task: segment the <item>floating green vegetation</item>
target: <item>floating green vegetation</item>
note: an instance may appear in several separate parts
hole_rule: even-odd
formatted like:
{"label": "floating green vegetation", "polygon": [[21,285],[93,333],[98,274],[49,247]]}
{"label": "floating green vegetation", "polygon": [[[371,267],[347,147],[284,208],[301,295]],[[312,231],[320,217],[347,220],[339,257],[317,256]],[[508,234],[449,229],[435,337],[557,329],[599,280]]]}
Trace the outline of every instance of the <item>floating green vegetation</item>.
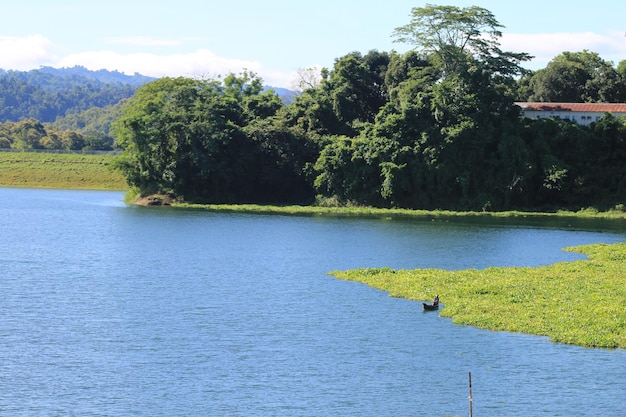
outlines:
{"label": "floating green vegetation", "polygon": [[564,249],[586,254],[589,259],[537,267],[492,267],[480,270],[474,269],[451,271],[436,269],[395,270],[387,268],[368,268],[346,271],[334,271],[330,274],[340,279],[357,281],[388,292],[391,296],[417,300],[430,300],[435,294],[439,294],[444,308],[439,311],[442,316],[452,318],[453,323],[500,331],[519,332],[549,337],[555,342],[591,347],[614,348],[626,348],[626,242],[615,244],[597,244]]}
{"label": "floating green vegetation", "polygon": [[559,211],[555,213],[539,212],[506,211],[502,212],[483,212],[436,210],[425,210],[380,208],[361,206],[334,207],[318,206],[300,206],[296,205],[286,206],[259,205],[253,204],[203,204],[175,203],[174,207],[220,212],[233,212],[257,214],[268,214],[306,216],[321,216],[354,217],[386,219],[424,219],[436,221],[443,221],[455,219],[469,219],[479,221],[505,220],[544,221],[548,219],[574,220],[593,219],[626,220],[626,213],[621,206],[605,212],[601,212],[592,208],[583,209],[579,211]]}
{"label": "floating green vegetation", "polygon": [[107,154],[75,154],[53,153],[23,152],[0,152],[0,186],[39,188],[91,189],[98,190],[127,190],[128,188],[121,173],[110,169],[114,156]]}

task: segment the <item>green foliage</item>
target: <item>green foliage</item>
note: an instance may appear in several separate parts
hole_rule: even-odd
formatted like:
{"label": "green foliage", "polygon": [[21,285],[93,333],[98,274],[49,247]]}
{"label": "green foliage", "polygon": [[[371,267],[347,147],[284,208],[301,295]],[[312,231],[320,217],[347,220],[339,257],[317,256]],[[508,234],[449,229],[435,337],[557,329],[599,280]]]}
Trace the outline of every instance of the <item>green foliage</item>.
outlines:
{"label": "green foliage", "polygon": [[527,91],[521,95],[520,99],[529,101],[548,102],[621,102],[626,101],[626,74],[613,67],[612,63],[602,60],[598,54],[584,49],[581,53],[564,52],[556,57],[544,68],[527,77],[526,81],[528,85]]}
{"label": "green foliage", "polygon": [[0,123],[0,148],[49,150],[54,151],[77,151],[100,150],[105,151],[113,149],[113,138],[109,136],[104,136],[93,130],[90,137],[89,129],[84,129],[85,135],[77,131],[71,130],[67,130],[52,124],[43,124],[35,119],[23,119],[18,122],[10,122]]}
{"label": "green foliage", "polygon": [[72,74],[63,76],[50,69],[43,68],[27,72],[11,71],[0,71],[0,122],[12,121],[16,122],[24,118],[33,118],[43,123],[52,122],[58,117],[87,110],[93,107],[103,107],[114,104],[133,95],[136,90],[135,86],[124,82],[102,81],[84,76],[85,71],[80,71],[76,68]]}
{"label": "green foliage", "polygon": [[557,213],[509,211],[501,212],[469,212],[438,210],[388,209],[358,205],[350,201],[340,201],[335,198],[328,198],[317,196],[315,205],[284,205],[278,206],[250,204],[194,204],[178,201],[172,204],[176,207],[198,209],[216,212],[233,212],[257,214],[273,214],[303,216],[317,216],[350,217],[391,220],[398,219],[414,219],[444,222],[460,220],[467,222],[481,222],[508,225],[515,224],[519,221],[526,225],[536,221],[543,225],[548,224],[552,226],[565,228],[578,227],[585,228],[592,224],[596,227],[612,227],[626,220],[626,212],[614,209],[604,212],[588,210],[581,210],[577,212],[561,210]]}
{"label": "green foliage", "polygon": [[142,86],[124,108],[122,116],[114,125],[118,143],[125,150],[115,165],[121,170],[131,186],[139,189],[142,195],[155,193],[172,195],[178,199],[191,202],[303,202],[312,199],[312,191],[305,180],[305,167],[314,160],[318,149],[297,129],[292,129],[280,123],[276,115],[281,101],[270,91],[263,93],[261,81],[253,74],[245,72],[238,76],[231,74],[222,81],[164,78]]}
{"label": "green foliage", "polygon": [[337,60],[329,80],[332,91],[331,95],[334,112],[341,121],[349,125],[353,125],[357,122],[373,122],[377,113],[387,100],[387,92],[384,81],[389,61],[389,54],[371,51],[363,57],[359,52],[354,52]]}
{"label": "green foliage", "polygon": [[[428,5],[412,9],[411,21],[394,32],[396,40],[414,45],[416,49],[403,54],[395,52],[352,52],[336,59],[333,68],[320,70],[319,78],[307,75],[306,89],[287,106],[252,73],[231,74],[217,80],[161,79],[141,87],[131,99],[125,100],[144,79],[132,83],[115,73],[113,79],[87,78],[80,68],[73,69],[70,77],[63,79],[50,69],[25,73],[0,71],[0,117],[19,117],[19,121],[0,123],[0,148],[68,150],[125,148],[115,164],[131,186],[145,193],[171,194],[184,201],[223,203],[313,203],[374,206],[381,207],[485,211],[578,209],[589,206],[605,211],[626,202],[626,120],[606,116],[587,128],[568,121],[522,119],[513,98],[582,101],[626,100],[625,61],[615,69],[593,52],[563,53],[542,70],[527,75],[518,64],[530,57],[526,54],[501,51],[499,43],[501,24],[484,8]],[[51,123],[42,123],[61,109],[64,115]]]}
{"label": "green foliage", "polygon": [[113,135],[110,130],[111,124],[121,116],[121,112],[125,99],[113,105],[104,107],[94,107],[82,112],[69,114],[64,117],[59,117],[52,123],[49,126],[57,131],[66,132],[71,132],[70,134],[80,135],[82,142],[74,144],[70,149],[101,150],[110,150],[115,147]]}
{"label": "green foliage", "polygon": [[316,177],[314,185],[323,194],[337,196],[339,200],[343,202],[351,200],[357,201],[361,204],[372,205],[377,205],[381,203],[377,188],[381,174],[379,166],[372,151],[373,146],[370,141],[337,137],[322,150],[315,166],[316,171],[321,173]]}
{"label": "green foliage", "polygon": [[[411,24],[396,29],[395,35],[399,41],[412,43],[422,49],[401,55],[396,53],[385,56],[384,65],[368,66],[366,57],[381,57],[376,51],[364,56],[353,53],[339,59],[318,88],[308,90],[284,111],[286,123],[301,128],[320,139],[321,151],[315,167],[315,187],[322,199],[385,207],[468,210],[506,210],[514,208],[548,210],[596,205],[603,210],[622,203],[626,181],[626,168],[616,161],[624,161],[623,120],[611,122],[609,115],[591,127],[583,127],[566,121],[522,119],[513,98],[518,88],[514,75],[522,72],[518,65],[528,55],[502,52],[498,44],[500,26],[490,13],[478,7],[464,9],[429,5],[414,9]],[[567,54],[553,65],[564,65],[580,76],[563,81],[563,87],[577,89],[573,94],[602,94],[598,80],[611,74],[610,68],[592,53]],[[377,86],[382,101],[373,106],[367,98],[372,96],[365,86]],[[537,85],[536,79],[523,78],[528,90]],[[555,76],[564,77],[567,72],[551,71]]]}
{"label": "green foliage", "polygon": [[393,34],[397,42],[413,44],[428,54],[432,54],[443,67],[446,73],[454,74],[462,71],[467,56],[472,56],[484,63],[489,65],[492,71],[510,75],[521,72],[519,62],[531,59],[528,54],[521,53],[501,52],[498,40],[502,35],[499,29],[501,26],[490,11],[477,6],[462,8],[454,6],[442,6],[426,4],[426,6],[412,9],[412,19],[409,24],[396,28]]}
{"label": "green foliage", "polygon": [[599,244],[565,249],[585,253],[589,260],[560,263],[536,268],[502,268],[492,267],[481,270],[471,270],[448,271],[435,269],[393,270],[385,268],[374,270],[370,268],[332,273],[336,278],[357,281],[388,292],[391,296],[419,300],[430,300],[434,294],[439,294],[444,305],[440,315],[452,318],[454,323],[496,330],[528,333],[550,337],[555,342],[607,348],[626,348],[626,242],[612,245]]}

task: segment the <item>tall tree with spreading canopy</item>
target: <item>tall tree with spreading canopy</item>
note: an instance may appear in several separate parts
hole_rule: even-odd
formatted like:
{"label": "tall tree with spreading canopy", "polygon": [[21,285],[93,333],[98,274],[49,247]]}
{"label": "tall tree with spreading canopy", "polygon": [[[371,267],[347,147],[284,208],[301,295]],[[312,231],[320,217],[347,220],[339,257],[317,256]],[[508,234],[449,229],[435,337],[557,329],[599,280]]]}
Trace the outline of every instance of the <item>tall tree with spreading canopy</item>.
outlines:
{"label": "tall tree with spreading canopy", "polygon": [[[375,128],[365,133],[373,140],[382,140],[389,152],[377,152],[381,184],[381,196],[391,205],[412,206],[426,204],[430,207],[482,208],[490,200],[484,196],[506,186],[497,182],[505,180],[490,174],[499,167],[498,139],[513,135],[520,111],[514,106],[512,94],[514,84],[514,76],[523,72],[519,62],[530,59],[529,55],[522,53],[502,52],[499,43],[501,26],[489,11],[479,7],[460,8],[452,6],[428,6],[412,9],[412,22],[396,29],[393,34],[398,42],[410,43],[417,49],[406,54],[406,63],[396,59],[388,66],[394,72],[388,74],[391,101],[378,116]],[[402,126],[404,133],[398,136],[390,126]]]}
{"label": "tall tree with spreading canopy", "polygon": [[413,8],[411,14],[412,18],[409,24],[396,28],[393,34],[397,42],[411,44],[426,53],[436,57],[447,73],[455,72],[468,56],[472,56],[485,63],[495,72],[507,74],[515,74],[521,72],[520,62],[528,60],[532,57],[525,53],[502,52],[500,48],[499,39],[502,35],[500,30],[503,26],[499,24],[491,12],[483,8],[476,6],[461,8],[454,6],[442,6],[427,4],[426,6]]}

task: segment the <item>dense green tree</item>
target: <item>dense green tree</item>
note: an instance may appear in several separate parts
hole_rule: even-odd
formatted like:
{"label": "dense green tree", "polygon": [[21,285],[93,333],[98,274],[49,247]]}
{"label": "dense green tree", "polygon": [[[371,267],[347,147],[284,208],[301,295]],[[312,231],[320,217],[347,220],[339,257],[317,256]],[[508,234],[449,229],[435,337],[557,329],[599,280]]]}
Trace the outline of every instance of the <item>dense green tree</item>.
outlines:
{"label": "dense green tree", "polygon": [[40,149],[44,147],[40,141],[48,135],[44,127],[38,120],[32,119],[24,119],[12,125],[11,133],[14,138],[14,142],[13,147],[20,149]]}
{"label": "dense green tree", "polygon": [[82,134],[75,131],[67,130],[59,132],[60,137],[63,144],[63,149],[74,150],[83,150],[85,146],[85,140]]}
{"label": "dense green tree", "polygon": [[285,122],[292,126],[298,126],[311,134],[356,137],[363,124],[373,122],[377,113],[387,100],[387,88],[385,82],[385,78],[389,61],[389,54],[373,50],[364,55],[356,51],[335,60],[335,64],[331,70],[325,69],[321,71],[320,81],[318,87],[305,89],[284,111]]}
{"label": "dense green tree", "polygon": [[11,127],[12,123],[0,123],[0,148],[10,148],[13,141],[12,138]]}
{"label": "dense green tree", "polygon": [[416,95],[422,93],[431,85],[441,78],[441,70],[439,67],[432,65],[427,56],[419,54],[415,51],[409,51],[405,54],[391,53],[390,62],[385,77],[385,84],[388,91],[389,101],[397,105],[410,99]]}
{"label": "dense green tree", "polygon": [[[328,196],[334,195],[340,200],[366,201],[372,204],[409,207],[483,208],[492,205],[501,207],[508,201],[506,188],[515,180],[492,175],[494,171],[502,167],[499,157],[497,142],[500,135],[514,137],[520,113],[513,103],[512,94],[514,83],[513,76],[522,72],[519,63],[528,55],[501,52],[497,40],[500,26],[489,12],[477,7],[462,9],[454,7],[427,6],[413,9],[413,22],[397,29],[395,33],[399,40],[412,43],[424,49],[420,52],[411,52],[403,56],[391,55],[385,76],[386,104],[380,106],[373,124],[358,130],[359,138],[336,140],[324,148],[316,166],[319,174],[315,183],[319,192]],[[362,79],[367,72],[352,71]],[[485,31],[491,35],[486,38],[481,33]],[[346,61],[354,64],[354,59]]]}
{"label": "dense green tree", "polygon": [[535,72],[528,82],[530,86],[530,94],[523,95],[530,101],[547,102],[617,102],[626,101],[626,78],[608,62],[604,60],[596,53],[584,50],[580,52],[564,52],[550,61],[546,67]]}
{"label": "dense green tree", "polygon": [[251,157],[247,163],[251,176],[240,178],[242,182],[240,186],[250,190],[247,194],[248,201],[256,202],[285,203],[311,203],[314,197],[311,178],[312,166],[319,154],[319,147],[301,130],[288,127],[278,118],[257,118],[249,123],[243,130],[252,144],[252,150]]}
{"label": "dense green tree", "polygon": [[616,68],[617,73],[618,73],[621,78],[626,80],[626,60],[621,60],[618,64]]}
{"label": "dense green tree", "polygon": [[583,97],[585,101],[601,102],[622,102],[626,101],[626,78],[622,77],[612,65],[611,63],[604,61],[599,67],[595,69],[591,78],[586,85],[586,95]]}
{"label": "dense green tree", "polygon": [[23,149],[52,150],[61,150],[70,151],[83,150],[85,146],[84,138],[80,133],[69,130],[60,130],[48,124],[43,124],[34,119],[24,119],[18,122],[10,122],[0,123],[0,138],[1,142],[0,147],[4,148]]}
{"label": "dense green tree", "polygon": [[[143,193],[172,193],[183,197],[200,184],[206,184],[207,193],[213,193],[216,197],[227,193],[228,162],[219,159],[228,143],[236,140],[240,129],[235,123],[229,123],[229,112],[237,113],[226,100],[218,100],[217,96],[222,95],[222,87],[216,82],[200,81],[182,78],[164,78],[142,86],[125,107],[123,114],[114,127],[117,139],[124,152],[118,164],[131,186],[135,186]],[[216,169],[221,162],[223,170]]]}
{"label": "dense green tree", "polygon": [[350,126],[340,120],[336,113],[333,105],[332,92],[332,88],[326,76],[317,88],[311,88],[304,91],[289,105],[284,109],[281,112],[286,124],[290,126],[299,128],[311,136],[321,140],[321,137],[328,135],[354,135],[354,129]]}
{"label": "dense green tree", "polygon": [[315,165],[315,169],[318,173],[314,184],[318,192],[322,195],[335,198],[342,203],[351,203],[379,206],[383,203],[380,197],[379,183],[380,169],[377,162],[372,153],[372,145],[370,141],[342,136],[335,138],[323,148]]}
{"label": "dense green tree", "polygon": [[385,83],[385,77],[390,55],[376,51],[371,51],[365,57],[356,51],[337,60],[331,73],[329,82],[332,88],[331,94],[334,111],[339,120],[349,125],[360,122],[373,122],[375,117],[379,110],[387,101],[387,89]]}
{"label": "dense green tree", "polygon": [[81,140],[72,144],[70,149],[75,150],[80,150],[84,148],[94,150],[112,150],[116,147],[113,135],[110,131],[111,124],[120,116],[125,99],[113,105],[102,107],[93,107],[83,112],[70,114],[64,117],[58,117],[50,126],[59,131],[77,132],[82,137]]}
{"label": "dense green tree", "polygon": [[582,150],[578,160],[581,176],[584,175],[585,182],[581,184],[576,177],[576,183],[581,185],[583,196],[577,203],[582,204],[594,204],[603,208],[611,208],[626,201],[626,117],[616,118],[607,114],[590,128],[592,135],[587,141],[588,145]]}
{"label": "dense green tree", "polygon": [[164,78],[143,86],[124,108],[124,114],[115,124],[118,142],[125,151],[118,163],[131,185],[137,187],[141,193],[168,193],[186,201],[205,202],[285,202],[312,196],[304,181],[303,166],[306,162],[307,138],[270,121],[278,107],[276,99],[271,92],[262,93],[261,81],[254,74],[244,73],[238,76],[231,74],[222,81]]}

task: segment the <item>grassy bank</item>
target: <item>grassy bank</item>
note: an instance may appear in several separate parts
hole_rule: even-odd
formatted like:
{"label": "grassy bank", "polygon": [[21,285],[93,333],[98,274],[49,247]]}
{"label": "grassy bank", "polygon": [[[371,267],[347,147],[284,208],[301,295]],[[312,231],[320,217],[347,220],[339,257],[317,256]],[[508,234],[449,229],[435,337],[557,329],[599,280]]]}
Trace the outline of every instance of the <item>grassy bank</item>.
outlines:
{"label": "grassy bank", "polygon": [[452,271],[432,269],[398,270],[369,268],[347,271],[337,271],[330,273],[340,279],[357,281],[388,292],[391,296],[417,300],[431,300],[434,295],[439,294],[444,308],[439,311],[442,316],[452,318],[454,323],[495,330],[517,332],[546,336],[557,342],[589,347],[626,348],[626,243],[608,245],[602,244],[566,248],[566,250],[584,253],[588,256],[588,260],[558,263],[547,266],[532,268],[506,268],[492,267],[480,270],[475,269]]}
{"label": "grassy bank", "polygon": [[129,189],[120,173],[111,170],[110,166],[114,156],[107,154],[100,155],[78,154],[39,153],[31,152],[0,152],[0,186],[11,187],[82,189],[105,190],[124,190]]}
{"label": "grassy bank", "polygon": [[353,217],[384,219],[390,220],[397,219],[423,219],[437,221],[444,221],[454,219],[463,219],[480,221],[509,220],[539,221],[543,224],[547,220],[584,220],[593,219],[626,221],[626,212],[621,207],[605,212],[600,212],[592,208],[575,211],[568,211],[562,210],[555,213],[511,211],[499,212],[468,212],[441,210],[426,210],[392,209],[365,207],[334,207],[312,206],[273,206],[249,204],[201,204],[175,203],[174,207],[220,212],[236,212],[254,214],[268,214],[306,216],[320,216]]}

